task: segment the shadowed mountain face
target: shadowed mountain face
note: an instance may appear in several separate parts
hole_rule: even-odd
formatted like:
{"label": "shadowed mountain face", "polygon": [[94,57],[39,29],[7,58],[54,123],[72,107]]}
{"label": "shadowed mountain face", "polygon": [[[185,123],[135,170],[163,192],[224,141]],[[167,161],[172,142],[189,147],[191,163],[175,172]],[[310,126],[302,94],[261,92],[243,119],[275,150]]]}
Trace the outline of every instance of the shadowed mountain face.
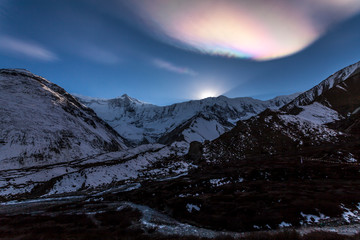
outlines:
{"label": "shadowed mountain face", "polygon": [[355,136],[347,135],[340,131],[349,128],[347,133],[356,132],[358,119],[358,112],[360,105],[360,62],[346,68],[336,73],[312,89],[300,95],[291,102],[280,109],[275,111],[271,110],[267,110],[256,116],[244,121],[239,121],[234,129],[215,140],[209,147],[209,154],[221,155],[226,154],[235,158],[242,159],[249,155],[262,154],[270,156],[276,154],[299,154],[305,149],[310,147],[345,143],[351,140]]}
{"label": "shadowed mountain face", "polygon": [[42,78],[24,70],[10,70],[2,69],[0,73],[0,142],[0,155],[1,169],[7,169],[46,165],[51,164],[71,161],[89,156],[111,151],[117,151],[126,148],[122,138],[90,109],[82,105],[62,88]]}
{"label": "shadowed mountain face", "polygon": [[360,62],[351,65],[335,73],[331,76],[320,83],[311,89],[301,94],[292,101],[284,106],[282,109],[285,110],[289,110],[294,107],[307,105],[311,103],[318,97],[326,93],[331,89],[330,93],[334,91],[334,86],[338,86],[337,88],[341,87],[341,83],[352,78],[352,76],[357,74],[359,72]]}
{"label": "shadowed mountain face", "polygon": [[360,112],[358,112],[352,115],[348,118],[342,121],[336,122],[331,125],[334,128],[336,128],[346,133],[355,135],[356,136],[360,136]]}
{"label": "shadowed mountain face", "polygon": [[358,113],[360,109],[360,66],[351,76],[331,89],[327,91],[316,99],[314,100],[321,103],[326,106],[335,110],[345,117]]}

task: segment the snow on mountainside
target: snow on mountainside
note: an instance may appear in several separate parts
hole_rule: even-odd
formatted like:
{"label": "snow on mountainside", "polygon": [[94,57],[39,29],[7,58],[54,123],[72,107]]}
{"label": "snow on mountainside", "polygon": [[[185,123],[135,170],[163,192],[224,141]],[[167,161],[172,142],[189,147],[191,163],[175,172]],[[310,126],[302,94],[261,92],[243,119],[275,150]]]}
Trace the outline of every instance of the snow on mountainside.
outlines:
{"label": "snow on mountainside", "polygon": [[[151,207],[163,211],[184,222],[194,222],[198,225],[233,231],[270,230],[292,226],[320,225],[334,226],[352,223],[359,223],[360,178],[359,174],[360,152],[359,122],[360,112],[360,71],[350,67],[341,71],[325,82],[314,88],[322,90],[307,98],[308,102],[300,102],[289,109],[268,109],[248,119],[238,121],[235,127],[214,140],[203,144],[195,143],[191,144],[188,156],[199,166],[184,177],[175,179],[170,182],[151,182],[125,196],[124,199],[136,200]],[[198,121],[198,125],[204,128],[206,119],[215,119],[216,114],[208,115],[202,112],[193,119],[180,126],[176,132],[188,131],[194,122]],[[216,124],[217,119],[210,128],[221,130]],[[340,76],[339,81],[334,76]]]}
{"label": "snow on mountainside", "polygon": [[[151,175],[152,179],[159,178],[163,178],[172,174],[176,174],[186,173],[190,167],[194,167],[191,163],[183,161],[172,161],[173,157],[183,155],[187,152],[187,147],[182,145],[165,146],[160,144],[140,145],[139,147],[115,152],[110,152],[68,162],[58,163],[41,167],[35,167],[18,169],[0,170],[0,198],[10,198],[17,195],[30,196],[35,197],[74,192],[86,191],[87,192],[100,192],[113,187],[112,191],[125,191],[129,188],[139,187],[142,180],[148,179],[148,175]],[[155,169],[154,164],[157,164]],[[161,166],[157,163],[160,162]]]}
{"label": "snow on mountainside", "polygon": [[289,110],[294,107],[299,106],[301,106],[309,104],[312,102],[319,96],[323,93],[337,85],[347,79],[360,68],[360,62],[351,65],[335,73],[328,78],[323,81],[319,84],[307,91],[301,94],[292,101],[283,107],[284,110]]}
{"label": "snow on mountainside", "polygon": [[[3,117],[0,121],[1,130],[0,134],[0,197],[10,198],[19,194],[26,197],[48,195],[79,191],[101,191],[115,185],[122,189],[129,184],[138,184],[142,179],[171,177],[186,173],[193,165],[185,161],[176,160],[178,156],[183,156],[187,153],[188,145],[180,142],[166,146],[159,144],[144,145],[128,150],[119,134],[104,121],[97,117],[94,111],[80,103],[63,89],[48,81],[25,70],[2,69],[0,73],[0,101],[4,103],[0,108],[0,112]],[[119,98],[110,100],[95,99],[82,97],[83,102],[92,103],[96,111],[118,123],[116,129],[141,140],[144,136],[153,142],[183,124],[191,124],[180,131],[188,142],[195,140],[213,139],[231,128],[239,118],[247,118],[261,111],[267,107],[277,108],[289,100],[287,96],[277,98],[268,102],[248,98],[230,99],[223,97],[193,101],[161,107],[141,102],[126,95]],[[124,118],[128,121],[122,123],[119,118]],[[108,109],[117,110],[113,113]]]}
{"label": "snow on mountainside", "polygon": [[[211,156],[218,155],[224,157],[224,155],[242,159],[249,154],[259,154],[272,155],[286,152],[295,154],[304,147],[330,145],[350,141],[351,135],[348,135],[343,132],[353,133],[357,132],[359,122],[358,117],[357,110],[360,106],[360,62],[343,69],[337,72],[321,83],[308,91],[300,95],[291,102],[278,110],[268,110],[256,116],[244,121],[239,121],[236,127],[213,142],[208,148]],[[344,155],[335,157],[335,159],[345,160]],[[354,151],[348,153],[353,156],[358,151]]]}
{"label": "snow on mountainside", "polygon": [[121,137],[113,129],[97,116],[92,110],[85,107],[63,89],[48,81],[25,70],[7,69],[1,69],[0,74],[0,155],[1,169],[12,169],[53,164],[64,162],[68,162],[89,156],[111,151],[121,150],[126,148]]}
{"label": "snow on mountainside", "polygon": [[195,140],[197,141],[212,140],[234,127],[236,121],[243,119],[247,119],[263,111],[267,108],[277,109],[294,99],[299,94],[294,94],[287,96],[281,96],[267,101],[263,101],[251,98],[235,98],[233,99],[222,96],[215,98],[210,98],[185,102],[162,107],[142,102],[125,95],[118,98],[108,100],[77,96],[80,102],[92,109],[122,136],[134,144],[149,143],[157,142],[169,144],[175,141],[183,141],[190,142]]}
{"label": "snow on mountainside", "polygon": [[[18,196],[27,197],[35,197],[81,191],[96,192],[116,186],[121,191],[140,185],[139,181],[148,179],[148,175],[158,179],[187,172],[193,165],[183,161],[176,161],[172,159],[186,154],[188,149],[186,144],[176,143],[171,146],[156,144],[141,145],[136,148],[128,149],[120,135],[96,115],[94,111],[78,102],[75,98],[60,87],[44,79],[25,70],[3,69],[0,72],[0,194],[0,200]],[[144,103],[132,99],[131,103],[140,105]]]}

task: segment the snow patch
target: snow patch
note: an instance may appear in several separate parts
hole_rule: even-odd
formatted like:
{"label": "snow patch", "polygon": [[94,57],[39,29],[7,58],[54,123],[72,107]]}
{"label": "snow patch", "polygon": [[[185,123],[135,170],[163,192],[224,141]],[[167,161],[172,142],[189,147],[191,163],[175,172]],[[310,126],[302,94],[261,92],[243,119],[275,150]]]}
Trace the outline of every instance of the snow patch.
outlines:
{"label": "snow patch", "polygon": [[306,106],[302,106],[303,110],[303,111],[298,114],[297,117],[311,122],[317,124],[324,124],[332,122],[339,120],[339,116],[337,112],[336,111],[325,106],[317,102],[315,102],[311,104]]}
{"label": "snow patch", "polygon": [[280,228],[288,227],[291,227],[293,225],[291,223],[287,223],[283,221],[283,223],[282,221],[279,225]]}
{"label": "snow patch", "polygon": [[[350,209],[345,207],[345,205],[341,204],[340,206],[343,210],[342,218],[348,223],[350,223],[354,221],[359,222],[360,220],[360,215],[358,211],[359,210],[352,210]],[[360,204],[356,207],[359,208]]]}
{"label": "snow patch", "polygon": [[198,211],[200,211],[200,206],[193,204],[188,203],[186,206],[187,211],[190,213],[192,213],[193,210]]}
{"label": "snow patch", "polygon": [[218,187],[224,185],[229,184],[232,182],[229,180],[226,181],[227,178],[225,176],[224,178],[216,179],[210,179],[209,181],[213,188],[214,187]]}
{"label": "snow patch", "polygon": [[355,109],[352,114],[355,114],[359,112],[360,111],[360,107],[356,109]]}
{"label": "snow patch", "polygon": [[311,214],[305,214],[302,212],[300,213],[301,215],[304,219],[304,221],[302,223],[310,224],[315,223],[319,223],[320,219],[321,220],[329,219],[330,217],[323,215],[325,214],[319,213],[319,216]]}

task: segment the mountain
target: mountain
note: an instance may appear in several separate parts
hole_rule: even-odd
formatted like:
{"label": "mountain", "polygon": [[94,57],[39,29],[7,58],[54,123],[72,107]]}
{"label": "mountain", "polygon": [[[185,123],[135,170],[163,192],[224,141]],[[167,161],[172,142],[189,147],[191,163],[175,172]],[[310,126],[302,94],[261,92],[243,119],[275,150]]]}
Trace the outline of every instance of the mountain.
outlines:
{"label": "mountain", "polygon": [[97,116],[94,111],[84,106],[63,89],[41,77],[24,70],[14,69],[0,69],[0,76],[0,154],[1,170],[5,170],[29,167],[35,167],[72,161],[98,154],[126,149],[123,139],[106,123]]}
{"label": "mountain", "polygon": [[335,73],[328,78],[323,81],[319,84],[307,91],[301,94],[282,109],[287,110],[288,110],[292,108],[293,107],[307,105],[314,101],[316,98],[335,86],[337,86],[337,88],[341,88],[341,83],[347,79],[353,74],[359,71],[360,63],[360,61],[356,63],[351,65]]}
{"label": "mountain", "polygon": [[[16,69],[0,69],[0,199],[36,198],[43,196],[71,193],[99,193],[112,187],[117,191],[125,191],[138,186],[141,179],[145,180],[149,178],[162,178],[187,171],[191,164],[179,161],[175,162],[167,158],[185,154],[188,148],[180,143],[169,146],[158,144],[143,145],[136,148],[129,149],[124,142],[123,138],[105,122],[98,117],[94,111],[80,103],[71,95],[63,89],[41,77],[24,70]],[[135,99],[130,102],[135,103]]]}
{"label": "mountain", "polygon": [[[82,98],[82,102],[92,107],[111,124],[118,123],[117,130],[127,133],[126,137],[136,142],[156,141],[170,144],[147,144],[127,149],[120,135],[94,113],[62,89],[42,78],[22,70],[0,70],[1,108],[1,138],[0,199],[3,213],[15,214],[21,223],[24,218],[23,211],[31,213],[31,219],[41,216],[54,215],[54,211],[68,214],[69,219],[85,212],[97,227],[99,214],[113,214],[106,221],[124,218],[122,210],[139,209],[141,218],[135,223],[151,237],[151,233],[164,233],[170,224],[173,228],[167,232],[187,233],[194,228],[193,233],[209,234],[208,228],[221,235],[225,232],[241,237],[245,231],[271,230],[296,227],[299,232],[317,229],[331,231],[360,223],[360,179],[359,170],[360,148],[360,64],[356,63],[338,72],[308,91],[298,96],[279,97],[269,101],[264,101],[248,98],[231,99],[223,97],[193,101],[161,107],[141,102],[126,95],[116,99],[108,100]],[[215,139],[211,141],[185,143],[194,140]],[[51,221],[52,226],[58,227],[59,223]],[[64,223],[64,218],[59,215],[59,222]]]}
{"label": "mountain", "polygon": [[222,96],[215,98],[210,98],[179,103],[163,107],[145,103],[125,95],[118,98],[108,100],[77,96],[78,100],[93,110],[122,136],[135,145],[146,143],[153,143],[157,142],[165,144],[170,144],[176,141],[187,141],[185,142],[212,140],[233,128],[238,120],[247,119],[263,111],[267,108],[278,109],[299,95],[297,94],[286,96],[281,96],[267,101],[263,101],[251,98],[235,98],[233,99]]}
{"label": "mountain", "polygon": [[356,63],[337,72],[313,88],[297,97],[291,102],[279,109],[268,109],[248,119],[238,121],[236,126],[213,141],[204,143],[202,147],[193,143],[185,159],[191,160],[198,165],[185,176],[167,182],[146,182],[142,187],[123,196],[117,195],[116,200],[126,199],[155,208],[183,222],[213,229],[235,231],[239,232],[277,229],[286,227],[327,226],[332,227],[360,223],[360,177],[359,173],[360,151],[360,63]]}
{"label": "mountain", "polygon": [[[358,125],[358,110],[360,106],[360,62],[349,66],[337,72],[313,88],[301,94],[292,101],[278,110],[267,110],[257,116],[245,121],[239,121],[236,127],[231,131],[223,135],[218,139],[214,141],[215,147],[218,151],[228,154],[236,150],[236,157],[243,158],[250,154],[266,154],[270,155],[284,152],[296,154],[303,149],[309,149],[310,146],[333,145],[339,143],[343,143],[350,140],[351,136],[341,132],[349,128],[348,132],[355,131]],[[334,158],[338,155],[340,161],[346,157],[334,152]],[[221,146],[226,149],[220,150]],[[350,156],[354,153],[348,153]]]}
{"label": "mountain", "polygon": [[[359,170],[360,148],[360,63],[342,69],[308,91],[296,97],[281,97],[266,102],[250,98],[230,99],[223,97],[193,101],[161,107],[141,102],[126,95],[112,100],[82,98],[82,102],[89,105],[121,126],[128,127],[129,137],[132,129],[137,131],[132,140],[144,141],[143,133],[148,140],[173,144],[148,144],[126,149],[119,135],[95,115],[93,111],[81,104],[57,86],[26,71],[12,70],[2,70],[0,76],[1,100],[7,103],[1,106],[1,132],[10,132],[1,141],[0,152],[15,155],[1,161],[0,180],[0,204],[8,209],[31,209],[33,214],[52,213],[52,209],[73,214],[84,209],[82,204],[88,204],[91,213],[101,212],[102,207],[125,203],[132,208],[141,209],[145,217],[137,223],[150,232],[160,233],[170,219],[171,225],[176,218],[187,230],[194,225],[203,230],[228,231],[242,233],[247,231],[274,230],[289,227],[302,227],[299,231],[316,229],[327,225],[327,231],[333,231],[336,227],[360,223],[360,179]],[[60,156],[58,160],[47,145],[57,141],[58,129],[64,128],[73,133],[59,137],[71,143],[53,152]],[[16,157],[16,149],[27,146],[36,154],[21,153],[27,157]],[[98,135],[112,137],[116,143],[109,148]],[[178,140],[213,139],[212,141],[185,143]],[[3,202],[12,199],[31,199],[26,202],[11,201]],[[82,143],[77,147],[72,135]],[[37,154],[45,154],[45,158],[39,158]],[[71,152],[76,145],[78,153]],[[158,216],[164,216],[163,221],[159,221]],[[20,136],[12,133],[28,133]],[[86,155],[89,148],[92,156]],[[155,213],[149,218],[149,212]],[[81,153],[86,156],[78,158]],[[85,145],[88,149],[80,149]]]}

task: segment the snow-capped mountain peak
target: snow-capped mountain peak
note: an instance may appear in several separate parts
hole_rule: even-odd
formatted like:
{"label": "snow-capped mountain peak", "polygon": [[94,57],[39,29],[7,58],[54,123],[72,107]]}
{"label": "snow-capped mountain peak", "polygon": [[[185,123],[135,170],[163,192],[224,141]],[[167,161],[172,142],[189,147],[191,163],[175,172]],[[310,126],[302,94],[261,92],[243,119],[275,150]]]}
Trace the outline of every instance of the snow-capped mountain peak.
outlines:
{"label": "snow-capped mountain peak", "polygon": [[130,104],[143,105],[150,105],[149,103],[143,102],[135,98],[133,98],[126,94],[123,94],[123,95],[115,99],[121,99],[126,102]]}
{"label": "snow-capped mountain peak", "polygon": [[184,140],[188,142],[195,140],[202,141],[211,140],[235,126],[236,121],[242,119],[246,119],[259,113],[268,108],[276,109],[287,103],[299,94],[282,96],[266,101],[260,100],[248,97],[234,98],[229,98],[225,96],[213,97],[200,100],[194,100],[161,107],[139,101],[125,94],[118,98],[105,100],[86,98],[78,96],[79,101],[91,108],[120,134],[135,145],[143,143],[150,143],[159,142],[168,144],[175,140]]}

